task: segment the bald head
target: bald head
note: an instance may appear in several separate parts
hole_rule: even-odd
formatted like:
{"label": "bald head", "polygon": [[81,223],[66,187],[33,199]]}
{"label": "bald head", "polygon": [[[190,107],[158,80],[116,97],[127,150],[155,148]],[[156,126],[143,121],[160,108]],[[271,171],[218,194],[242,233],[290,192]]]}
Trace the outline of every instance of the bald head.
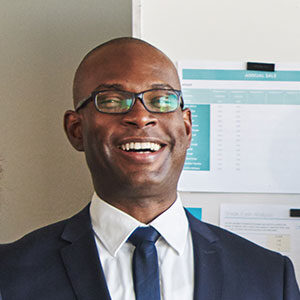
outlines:
{"label": "bald head", "polygon": [[131,91],[137,92],[141,91],[136,83],[137,75],[144,83],[148,76],[153,82],[153,76],[157,77],[157,84],[170,85],[171,88],[180,89],[180,85],[179,80],[175,66],[167,56],[155,47],[144,41],[138,39],[127,37],[111,40],[98,46],[89,52],[82,60],[75,74],[73,88],[73,93],[74,107],[81,100],[85,98],[101,84],[115,84],[120,82],[113,82],[116,80],[116,73],[118,73],[118,81],[121,76],[128,89],[133,72],[136,74]]}

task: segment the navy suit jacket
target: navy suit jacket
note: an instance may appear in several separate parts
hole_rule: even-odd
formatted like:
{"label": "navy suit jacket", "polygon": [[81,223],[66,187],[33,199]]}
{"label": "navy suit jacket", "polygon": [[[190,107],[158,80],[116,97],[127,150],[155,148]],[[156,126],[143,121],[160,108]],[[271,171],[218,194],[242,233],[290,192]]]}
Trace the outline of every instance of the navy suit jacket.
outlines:
{"label": "navy suit jacket", "polygon": [[[111,300],[99,258],[93,234],[89,212],[89,205],[79,213],[71,218],[43,228],[31,233],[14,243],[0,246],[0,300]],[[193,240],[195,273],[194,294],[194,300],[300,300],[300,295],[292,265],[289,259],[277,253],[267,250],[222,229],[199,221],[187,212]]]}

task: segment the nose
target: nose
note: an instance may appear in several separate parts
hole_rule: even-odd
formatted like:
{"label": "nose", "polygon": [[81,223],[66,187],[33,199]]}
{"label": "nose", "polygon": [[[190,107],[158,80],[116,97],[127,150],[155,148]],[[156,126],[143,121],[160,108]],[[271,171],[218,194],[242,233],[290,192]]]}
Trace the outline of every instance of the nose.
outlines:
{"label": "nose", "polygon": [[139,98],[137,98],[132,108],[128,113],[124,114],[124,116],[122,120],[122,123],[127,126],[134,126],[140,129],[145,128],[143,127],[154,126],[157,124],[157,120],[153,113],[147,111],[143,104]]}

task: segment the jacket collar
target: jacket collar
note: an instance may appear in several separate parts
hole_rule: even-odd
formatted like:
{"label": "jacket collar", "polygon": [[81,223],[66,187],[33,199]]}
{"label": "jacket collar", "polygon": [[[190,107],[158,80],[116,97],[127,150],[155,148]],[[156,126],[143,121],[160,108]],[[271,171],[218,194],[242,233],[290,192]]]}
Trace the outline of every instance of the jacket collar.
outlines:
{"label": "jacket collar", "polygon": [[100,299],[107,300],[111,300],[109,293],[101,266],[95,242],[89,214],[89,205],[79,213],[68,220],[61,238],[69,242],[69,245],[61,249],[61,256],[75,293],[78,300],[95,300]]}
{"label": "jacket collar", "polygon": [[194,255],[194,300],[198,300],[202,299],[209,300],[220,300],[222,295],[223,277],[223,272],[221,260],[220,250],[218,246],[218,238],[206,223],[200,221],[195,218],[187,211],[186,212],[191,230],[193,243]]}

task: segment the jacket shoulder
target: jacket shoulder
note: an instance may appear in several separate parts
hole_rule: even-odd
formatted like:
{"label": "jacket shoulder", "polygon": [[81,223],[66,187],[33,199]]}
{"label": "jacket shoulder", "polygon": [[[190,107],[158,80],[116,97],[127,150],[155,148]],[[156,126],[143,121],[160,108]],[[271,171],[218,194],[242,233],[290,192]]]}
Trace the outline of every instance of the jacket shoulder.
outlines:
{"label": "jacket shoulder", "polygon": [[[217,264],[218,272],[223,273],[225,291],[235,291],[236,299],[254,299],[255,294],[257,299],[300,299],[299,289],[296,281],[294,269],[292,263],[288,257],[260,246],[238,235],[214,225],[202,222],[189,215],[188,217],[190,222],[192,233],[194,243],[198,244],[197,249],[203,253],[215,253],[215,257],[218,262]],[[260,298],[257,295],[265,295]],[[267,295],[264,292],[269,291]]]}
{"label": "jacket shoulder", "polygon": [[87,207],[77,214],[70,218],[36,230],[30,233],[13,243],[0,245],[0,288],[3,299],[73,299],[73,292],[70,286],[68,277],[63,263],[61,250],[87,234],[91,234],[91,227],[88,207]]}
{"label": "jacket shoulder", "polygon": [[17,259],[17,257],[24,258],[24,255],[28,254],[32,252],[37,252],[45,250],[45,247],[52,245],[54,241],[59,243],[60,237],[62,233],[66,223],[68,219],[66,219],[47,226],[41,228],[27,234],[21,238],[14,242],[0,245],[0,266],[2,261],[6,261],[14,257]]}
{"label": "jacket shoulder", "polygon": [[76,220],[81,220],[83,215],[88,215],[88,207],[85,207],[83,210],[71,217],[61,221],[54,223],[33,231],[27,234],[18,240],[11,243],[5,244],[0,244],[0,266],[6,265],[13,261],[17,266],[19,262],[23,264],[23,263],[34,258],[38,260],[39,257],[43,257],[47,255],[50,251],[54,251],[61,248],[62,246],[66,245],[67,241],[62,238],[63,233],[67,227],[65,226],[68,224],[76,223]]}

